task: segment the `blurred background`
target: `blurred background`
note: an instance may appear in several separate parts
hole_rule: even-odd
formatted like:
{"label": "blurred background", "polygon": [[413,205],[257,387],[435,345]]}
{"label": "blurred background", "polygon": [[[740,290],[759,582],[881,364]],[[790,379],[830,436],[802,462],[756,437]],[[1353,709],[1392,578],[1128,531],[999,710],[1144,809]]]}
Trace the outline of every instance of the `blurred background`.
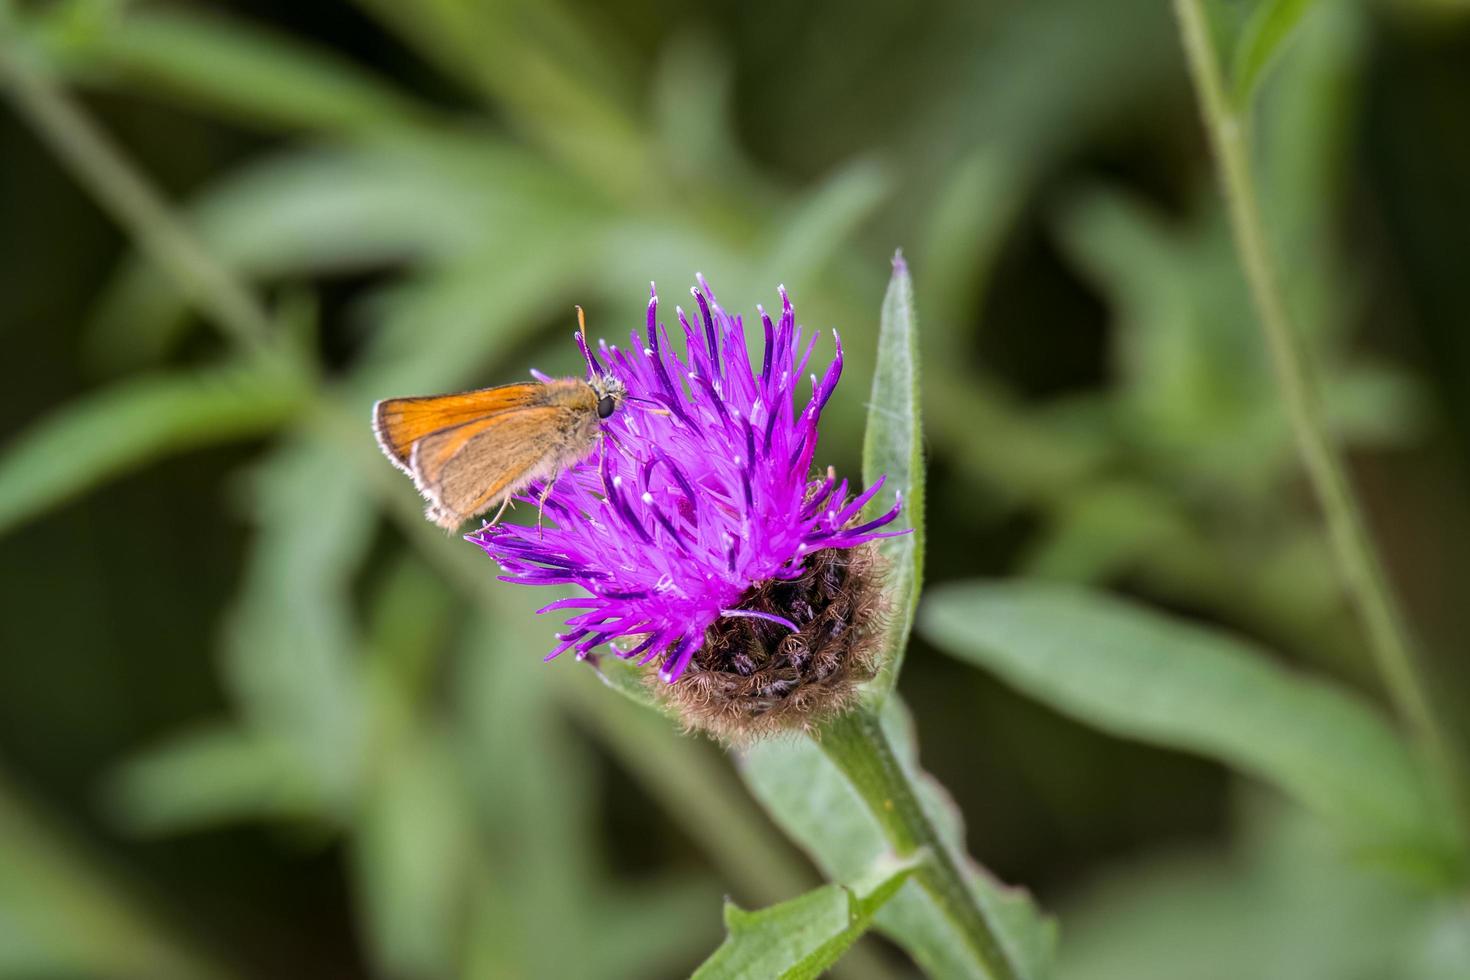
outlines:
{"label": "blurred background", "polygon": [[[725,754],[610,694],[573,661],[540,664],[552,630],[474,549],[423,523],[412,487],[376,455],[367,419],[372,400],[575,371],[572,304],[587,307],[592,333],[617,341],[639,325],[650,279],[673,309],[701,270],[729,309],[750,312],[788,286],[802,324],[840,331],[852,355],[823,436],[821,459],[855,475],[880,302],[896,246],[914,269],[922,333],[932,580],[1025,575],[1095,584],[1252,638],[1290,662],[1382,698],[1301,474],[1237,263],[1169,7],[1155,0],[992,0],[982,3],[365,0],[172,3],[81,0],[0,4],[6,102],[0,113],[0,324],[5,346],[0,431],[0,976],[662,977],[684,975],[721,941],[720,897],[765,906],[814,886],[818,875],[750,800]],[[1452,718],[1470,709],[1470,290],[1470,16],[1446,0],[1348,0],[1311,6],[1257,101],[1258,178],[1291,304],[1371,520]],[[971,853],[1062,920],[1062,977],[1383,977],[1444,938],[1413,901],[1339,861],[1310,818],[1213,763],[1108,737],[1039,705],[917,641],[899,686],[916,717],[923,759],[964,809]],[[897,948],[869,938],[838,969],[849,978],[913,974]],[[81,110],[113,146],[42,141]],[[1212,7],[1218,32],[1238,30],[1255,5],[1239,0]],[[133,207],[140,175],[172,210]],[[213,278],[205,252],[240,276],[249,292]]]}

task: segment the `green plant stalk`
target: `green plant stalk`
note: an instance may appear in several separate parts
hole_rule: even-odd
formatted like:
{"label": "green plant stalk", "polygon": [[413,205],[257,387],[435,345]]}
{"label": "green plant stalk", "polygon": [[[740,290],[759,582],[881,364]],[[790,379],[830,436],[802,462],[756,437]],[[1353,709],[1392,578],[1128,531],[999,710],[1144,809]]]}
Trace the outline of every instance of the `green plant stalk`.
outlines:
{"label": "green plant stalk", "polygon": [[0,78],[11,101],[73,174],[133,236],[152,259],[175,278],[188,298],[246,350],[266,354],[270,348],[270,318],[251,292],[209,253],[184,223],[170,214],[162,196],[126,159],[80,107],[66,93],[29,62],[13,37],[0,40]]}
{"label": "green plant stalk", "polygon": [[921,804],[917,791],[901,765],[875,713],[863,706],[828,722],[815,739],[820,748],[845,775],[880,826],[895,855],[903,859],[923,852],[923,859],[913,875],[961,935],[979,963],[994,980],[1018,980],[1019,972],[998,939],[998,934],[964,878],[957,854],[946,844]]}
{"label": "green plant stalk", "polygon": [[1332,440],[1299,336],[1292,327],[1274,266],[1250,166],[1248,118],[1231,105],[1201,0],[1175,0],[1175,11],[1205,125],[1214,150],[1240,260],[1266,340],[1278,384],[1289,415],[1301,457],[1321,507],[1341,576],[1365,626],[1378,670],[1400,717],[1409,725],[1465,816],[1465,793],[1455,750],[1437,719],[1402,616],[1342,460]]}

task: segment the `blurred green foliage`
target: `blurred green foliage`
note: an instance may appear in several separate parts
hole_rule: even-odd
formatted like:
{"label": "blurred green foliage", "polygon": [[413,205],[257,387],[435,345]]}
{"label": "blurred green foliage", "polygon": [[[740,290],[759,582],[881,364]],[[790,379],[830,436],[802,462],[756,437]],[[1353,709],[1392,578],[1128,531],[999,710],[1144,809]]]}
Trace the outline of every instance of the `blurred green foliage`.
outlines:
{"label": "blurred green foliage", "polygon": [[[158,183],[192,240],[172,240],[145,209],[116,231],[65,175],[77,161],[36,141],[36,109],[6,71],[0,194],[7,291],[0,311],[14,376],[0,395],[1,580],[0,829],[15,860],[0,862],[0,975],[643,977],[686,974],[721,944],[720,895],[747,909],[792,900],[827,876],[852,885],[879,842],[839,803],[800,812],[771,799],[780,780],[841,795],[812,746],[762,746],[739,777],[717,750],[602,689],[590,671],[539,660],[551,630],[475,553],[422,522],[411,488],[376,456],[366,419],[372,400],[572,369],[571,304],[612,341],[639,324],[648,279],[674,299],[701,269],[731,309],[751,310],[785,282],[806,325],[841,330],[850,365],[824,433],[824,460],[856,473],[888,257],[901,244],[915,273],[929,474],[927,579],[1003,574],[1109,588],[1249,637],[1332,680],[1292,681],[1252,645],[1208,652],[1193,680],[1188,638],[1150,644],[1061,612],[945,591],[943,645],[1098,730],[1049,714],[917,643],[900,682],[924,755],[967,815],[969,851],[1059,915],[1061,977],[1465,977],[1464,898],[1333,833],[1424,818],[1398,738],[1355,693],[1374,684],[1297,463],[1220,202],[1167,7],[1147,0],[806,5],[361,0],[327,5],[66,0],[0,5],[2,57],[28,77],[72,90],[123,149],[120,164]],[[1257,174],[1291,309],[1311,349],[1336,436],[1348,450],[1453,718],[1470,709],[1464,540],[1470,539],[1470,356],[1461,268],[1470,200],[1463,104],[1470,91],[1470,20],[1450,2],[1216,0],[1209,8],[1236,102],[1253,108]],[[897,898],[869,914],[924,966],[946,975],[947,939],[926,934],[921,892],[895,881]],[[203,300],[187,248],[217,259],[253,291],[230,307]],[[848,977],[912,971],[899,948],[864,939],[837,966]],[[1264,803],[1249,779],[1168,754],[1183,747],[1283,789]],[[1040,679],[1028,675],[1043,653],[1079,662]],[[1164,747],[1127,753],[1102,731]],[[785,843],[757,797],[814,862]],[[238,342],[260,327],[270,355]]]}

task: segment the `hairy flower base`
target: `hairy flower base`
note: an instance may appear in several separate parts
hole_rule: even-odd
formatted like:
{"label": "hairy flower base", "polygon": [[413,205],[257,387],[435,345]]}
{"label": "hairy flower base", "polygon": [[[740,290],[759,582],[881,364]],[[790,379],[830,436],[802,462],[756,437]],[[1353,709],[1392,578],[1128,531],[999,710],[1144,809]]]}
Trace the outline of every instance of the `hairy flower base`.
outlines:
{"label": "hairy flower base", "polygon": [[855,548],[828,548],[812,553],[804,563],[804,574],[792,580],[771,579],[750,589],[737,605],[744,612],[768,614],[796,624],[796,633],[779,622],[757,616],[725,616],[709,627],[685,674],[671,685],[649,675],[648,688],[691,727],[706,730],[729,744],[743,744],[777,732],[809,730],[852,704],[859,684],[874,677],[879,665],[879,644],[886,618],[882,565],[874,542]]}

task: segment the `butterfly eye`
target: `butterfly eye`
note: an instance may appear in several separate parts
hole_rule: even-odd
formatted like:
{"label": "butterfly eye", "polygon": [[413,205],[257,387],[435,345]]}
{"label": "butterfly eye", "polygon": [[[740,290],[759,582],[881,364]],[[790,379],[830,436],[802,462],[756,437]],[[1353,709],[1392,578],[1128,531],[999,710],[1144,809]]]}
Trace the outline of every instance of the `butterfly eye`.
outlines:
{"label": "butterfly eye", "polygon": [[597,407],[598,414],[601,419],[606,419],[612,415],[617,407],[614,398],[610,395],[605,395],[600,398]]}

